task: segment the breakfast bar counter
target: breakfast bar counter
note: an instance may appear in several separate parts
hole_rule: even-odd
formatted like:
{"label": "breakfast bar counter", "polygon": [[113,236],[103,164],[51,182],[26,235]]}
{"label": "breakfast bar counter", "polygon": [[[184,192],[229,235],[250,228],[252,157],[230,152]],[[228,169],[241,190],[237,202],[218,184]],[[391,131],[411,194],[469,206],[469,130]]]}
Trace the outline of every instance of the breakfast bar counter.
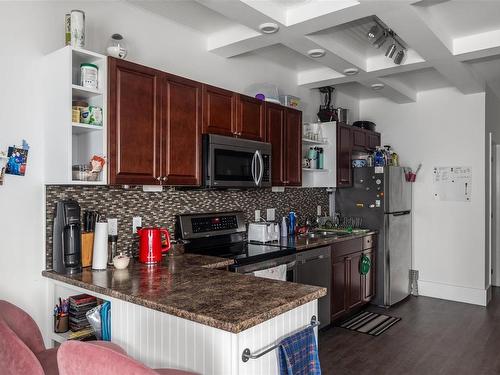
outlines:
{"label": "breakfast bar counter", "polygon": [[[267,279],[226,271],[233,261],[228,259],[190,254],[171,254],[164,257],[160,264],[151,266],[132,261],[126,270],[117,270],[112,268],[102,271],[87,269],[73,275],[62,275],[49,270],[42,272],[52,286],[49,290],[52,301],[81,293],[87,293],[111,302],[111,340],[125,349],[129,355],[154,368],[163,367],[179,368],[202,374],[274,374],[278,372],[276,354],[269,353],[258,359],[242,360],[242,355],[246,348],[253,353],[310,324],[312,316],[318,316],[317,299],[327,294],[325,288]],[[58,335],[53,333],[53,340],[61,342]]]}
{"label": "breakfast bar counter", "polygon": [[229,259],[189,254],[165,256],[161,264],[150,266],[132,261],[128,268],[121,270],[109,269],[102,271],[94,271],[86,267],[83,272],[72,275],[64,275],[49,271],[43,271],[43,276],[93,292],[125,301],[233,333],[238,333],[301,305],[317,299],[326,294],[326,288],[290,283],[234,273],[221,269],[232,264],[233,260]]}

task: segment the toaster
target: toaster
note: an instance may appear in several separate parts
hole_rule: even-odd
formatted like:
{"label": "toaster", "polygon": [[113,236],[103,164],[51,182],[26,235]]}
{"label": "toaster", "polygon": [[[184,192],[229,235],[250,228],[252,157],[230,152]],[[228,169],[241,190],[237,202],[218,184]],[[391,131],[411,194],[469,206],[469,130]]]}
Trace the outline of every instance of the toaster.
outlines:
{"label": "toaster", "polygon": [[248,227],[248,241],[259,242],[263,243],[268,242],[275,241],[279,240],[280,235],[280,231],[279,224],[273,223],[261,222],[263,223],[250,223]]}

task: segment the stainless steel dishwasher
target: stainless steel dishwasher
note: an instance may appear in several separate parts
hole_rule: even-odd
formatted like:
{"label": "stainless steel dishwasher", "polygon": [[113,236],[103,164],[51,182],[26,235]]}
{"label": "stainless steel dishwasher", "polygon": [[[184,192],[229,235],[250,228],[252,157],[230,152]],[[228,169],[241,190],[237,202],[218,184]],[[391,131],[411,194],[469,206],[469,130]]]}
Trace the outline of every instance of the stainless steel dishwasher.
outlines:
{"label": "stainless steel dishwasher", "polygon": [[326,295],[318,300],[318,312],[320,324],[319,328],[322,328],[330,324],[331,316],[330,292],[331,290],[331,271],[332,267],[331,262],[331,247],[323,247],[314,249],[301,251],[297,253],[297,277],[296,279],[298,283],[316,286],[325,287],[328,291]]}

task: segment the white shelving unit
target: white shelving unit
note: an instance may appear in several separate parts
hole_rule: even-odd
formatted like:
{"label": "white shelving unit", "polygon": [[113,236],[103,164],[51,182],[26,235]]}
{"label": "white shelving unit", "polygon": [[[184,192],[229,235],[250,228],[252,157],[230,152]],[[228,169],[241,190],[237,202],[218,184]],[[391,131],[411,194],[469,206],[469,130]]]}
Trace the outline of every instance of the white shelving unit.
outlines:
{"label": "white shelving unit", "polygon": [[302,186],[305,187],[328,187],[326,188],[336,187],[336,130],[337,132],[336,122],[325,122],[319,124],[321,140],[316,140],[305,138],[302,139],[302,154],[304,158],[307,154],[307,152],[310,147],[319,147],[323,148],[324,158],[324,169],[319,169],[303,168]]}
{"label": "white shelving unit", "polygon": [[[107,152],[107,57],[94,52],[67,46],[45,56],[43,63],[45,84],[45,104],[46,112],[44,116],[45,136],[45,183],[50,184],[98,185],[107,184],[107,162],[97,181],[88,181],[72,180],[72,166],[79,164],[88,164],[94,155],[106,158]],[[103,125],[99,126],[72,122],[72,104],[73,100],[84,100],[91,106],[101,107],[103,112]],[[93,89],[80,86],[80,63],[92,63],[98,67],[98,89]]]}

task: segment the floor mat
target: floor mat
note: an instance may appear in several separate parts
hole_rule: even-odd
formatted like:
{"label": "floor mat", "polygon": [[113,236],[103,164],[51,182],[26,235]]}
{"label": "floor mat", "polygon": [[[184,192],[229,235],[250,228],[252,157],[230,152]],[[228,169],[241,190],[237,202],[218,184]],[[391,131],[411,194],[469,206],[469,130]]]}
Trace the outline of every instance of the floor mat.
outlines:
{"label": "floor mat", "polygon": [[365,311],[356,315],[341,323],[340,327],[374,336],[378,336],[387,330],[395,324],[401,320],[401,318]]}

